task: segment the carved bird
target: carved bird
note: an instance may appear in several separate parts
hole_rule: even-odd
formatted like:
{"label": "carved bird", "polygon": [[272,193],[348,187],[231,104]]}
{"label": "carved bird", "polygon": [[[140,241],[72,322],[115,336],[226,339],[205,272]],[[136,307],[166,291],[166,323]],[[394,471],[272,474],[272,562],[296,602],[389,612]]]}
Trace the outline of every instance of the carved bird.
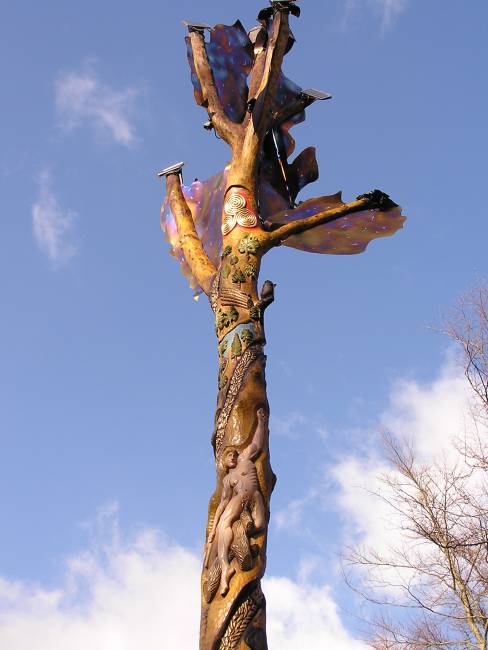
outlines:
{"label": "carved bird", "polygon": [[263,285],[261,290],[260,297],[261,308],[264,310],[274,301],[274,289],[276,285],[270,281],[266,280]]}

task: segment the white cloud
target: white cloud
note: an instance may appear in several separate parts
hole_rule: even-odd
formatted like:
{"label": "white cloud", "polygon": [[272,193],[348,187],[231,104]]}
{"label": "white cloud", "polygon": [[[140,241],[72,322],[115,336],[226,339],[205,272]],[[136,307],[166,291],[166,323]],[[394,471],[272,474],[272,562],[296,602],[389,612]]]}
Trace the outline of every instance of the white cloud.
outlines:
{"label": "white cloud", "polygon": [[[385,429],[395,436],[408,440],[418,461],[432,466],[436,463],[460,463],[464,462],[455,444],[466,433],[472,433],[473,421],[471,415],[471,391],[459,365],[455,361],[453,356],[449,354],[436,379],[427,383],[420,383],[413,380],[400,380],[393,386],[385,412],[380,417],[380,428]],[[381,493],[388,497],[380,476],[392,470],[374,449],[375,442],[370,434],[365,433],[366,445],[357,453],[349,455],[329,471],[340,488],[336,496],[340,512],[347,529],[346,534],[350,540],[382,553],[402,542],[395,513],[377,494]]]}
{"label": "white cloud", "polygon": [[[105,539],[94,541],[90,549],[67,561],[64,583],[54,590],[39,585],[0,580],[0,647],[10,650],[30,650],[35,647],[50,650],[158,650],[164,649],[194,650],[198,640],[200,558],[194,552],[171,543],[155,530],[144,530],[131,540],[127,540],[119,533],[110,510],[105,516]],[[339,650],[365,650],[365,646],[353,639],[344,628],[328,586],[320,587],[282,577],[262,581],[268,607],[268,634],[270,647],[285,650],[316,647],[333,647]]]}
{"label": "white cloud", "polygon": [[416,453],[420,460],[427,462],[438,460],[442,454],[449,456],[458,455],[452,443],[454,439],[470,427],[472,420],[470,413],[472,392],[460,367],[450,355],[434,382],[421,384],[415,381],[398,381],[394,386],[390,396],[390,405],[382,417],[382,424],[384,428],[398,435],[406,436],[412,440]]}
{"label": "white cloud", "polygon": [[312,648],[334,648],[334,650],[366,650],[367,646],[361,642],[353,639],[344,628],[328,586],[318,587],[307,584],[298,584],[288,578],[270,578],[264,581],[263,586],[266,595],[268,607],[267,619],[269,646],[280,650],[296,650]]}
{"label": "white cloud", "polygon": [[119,144],[130,145],[135,141],[135,132],[130,120],[134,109],[134,102],[137,92],[134,88],[127,88],[120,90],[116,90],[104,84],[92,70],[79,72],[75,71],[64,73],[58,79],[55,85],[55,97],[56,107],[63,126],[69,130],[85,124],[93,125],[99,134],[105,137],[109,137]]}
{"label": "white cloud", "polygon": [[307,533],[302,524],[304,514],[310,505],[318,497],[318,490],[312,489],[302,498],[294,499],[288,502],[284,508],[276,511],[273,517],[273,524],[276,525],[277,529],[302,533],[303,534]]}
{"label": "white cloud", "polygon": [[34,237],[41,251],[46,254],[55,267],[66,262],[76,254],[77,250],[71,240],[75,219],[75,213],[62,208],[52,188],[51,175],[48,170],[43,170],[39,177],[39,195],[37,200],[32,206],[32,224]]}
{"label": "white cloud", "polygon": [[381,28],[383,32],[387,30],[406,8],[409,0],[346,0],[345,7],[345,23],[349,22],[352,17],[361,13],[364,9],[369,7],[379,15],[381,19]]}

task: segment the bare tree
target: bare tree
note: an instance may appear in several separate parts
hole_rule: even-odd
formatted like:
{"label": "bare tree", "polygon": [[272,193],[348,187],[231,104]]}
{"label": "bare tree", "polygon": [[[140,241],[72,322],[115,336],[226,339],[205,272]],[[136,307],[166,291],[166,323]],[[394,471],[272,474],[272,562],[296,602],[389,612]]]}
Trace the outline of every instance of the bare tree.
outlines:
{"label": "bare tree", "polygon": [[488,290],[485,285],[464,295],[446,320],[443,330],[460,348],[460,358],[473,397],[471,406],[472,426],[452,443],[460,454],[432,463],[424,463],[416,456],[413,446],[388,435],[384,438],[390,470],[379,477],[380,488],[377,494],[391,510],[397,542],[385,551],[357,548],[347,556],[347,579],[349,584],[375,606],[376,615],[369,623],[369,644],[376,650],[424,650],[438,648],[461,650],[472,648],[488,650],[488,493],[487,489],[488,453],[487,429],[488,399]]}

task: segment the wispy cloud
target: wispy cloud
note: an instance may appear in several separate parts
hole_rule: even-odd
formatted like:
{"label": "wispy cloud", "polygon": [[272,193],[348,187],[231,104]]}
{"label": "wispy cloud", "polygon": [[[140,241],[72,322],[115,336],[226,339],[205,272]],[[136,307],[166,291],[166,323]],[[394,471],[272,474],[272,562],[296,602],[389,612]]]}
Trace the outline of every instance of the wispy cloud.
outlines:
{"label": "wispy cloud", "polygon": [[[127,539],[118,529],[114,513],[109,510],[96,522],[98,532],[90,547],[67,562],[64,583],[54,589],[24,582],[15,582],[0,578],[0,647],[10,650],[23,650],[40,647],[44,650],[66,650],[68,638],[70,650],[82,650],[98,648],[105,650],[157,650],[173,648],[180,650],[193,650],[198,642],[200,558],[194,552],[169,542],[159,530],[144,530],[132,539]],[[269,642],[271,647],[287,650],[316,647],[333,647],[337,650],[366,650],[366,646],[352,638],[344,627],[331,591],[327,585],[315,586],[307,582],[305,572],[298,581],[283,577],[273,577],[263,581],[263,589],[267,597]],[[107,530],[102,534],[103,520]]]}
{"label": "wispy cloud", "polygon": [[131,121],[134,111],[134,102],[138,92],[135,88],[114,89],[102,82],[96,73],[92,70],[87,70],[66,72],[59,77],[55,85],[55,96],[56,108],[63,127],[70,130],[85,124],[93,126],[101,137],[109,138],[116,142],[127,146],[132,144],[135,140],[135,132]]}
{"label": "wispy cloud", "polygon": [[32,206],[32,224],[34,237],[40,249],[50,260],[53,266],[57,267],[70,260],[78,251],[72,240],[73,230],[76,217],[75,213],[62,208],[53,190],[50,171],[46,169],[39,174],[39,194],[37,200]]}
{"label": "wispy cloud", "polygon": [[274,434],[292,439],[300,438],[313,432],[317,434],[320,438],[326,439],[328,434],[325,426],[323,422],[320,418],[307,416],[300,412],[295,411],[282,415],[272,415],[271,428]]}
{"label": "wispy cloud", "polygon": [[308,535],[308,531],[303,527],[303,518],[310,505],[314,503],[319,495],[319,491],[313,487],[303,498],[294,499],[288,502],[285,507],[275,512],[273,519],[273,524],[280,530]]}
{"label": "wispy cloud", "polygon": [[371,9],[380,17],[381,23],[381,28],[382,32],[386,31],[398,18],[405,9],[409,0],[346,0],[345,7],[345,24],[350,23],[351,19],[359,15],[366,9]]}

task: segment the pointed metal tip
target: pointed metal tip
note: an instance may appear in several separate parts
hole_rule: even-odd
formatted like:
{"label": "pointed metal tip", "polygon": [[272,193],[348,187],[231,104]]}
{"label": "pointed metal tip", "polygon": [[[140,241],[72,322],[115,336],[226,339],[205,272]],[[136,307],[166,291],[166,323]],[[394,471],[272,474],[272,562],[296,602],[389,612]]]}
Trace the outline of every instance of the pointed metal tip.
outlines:
{"label": "pointed metal tip", "polygon": [[172,174],[181,174],[181,172],[185,164],[184,162],[180,162],[178,163],[168,167],[157,173],[157,178],[162,178]]}
{"label": "pointed metal tip", "polygon": [[212,27],[206,24],[202,23],[193,23],[188,21],[182,20],[182,24],[186,26],[189,32],[190,33],[194,32],[203,34],[205,30],[212,31]]}
{"label": "pointed metal tip", "polygon": [[321,101],[331,99],[332,95],[328,93],[314,89],[306,89],[301,92],[301,97],[308,98],[313,101]]}

